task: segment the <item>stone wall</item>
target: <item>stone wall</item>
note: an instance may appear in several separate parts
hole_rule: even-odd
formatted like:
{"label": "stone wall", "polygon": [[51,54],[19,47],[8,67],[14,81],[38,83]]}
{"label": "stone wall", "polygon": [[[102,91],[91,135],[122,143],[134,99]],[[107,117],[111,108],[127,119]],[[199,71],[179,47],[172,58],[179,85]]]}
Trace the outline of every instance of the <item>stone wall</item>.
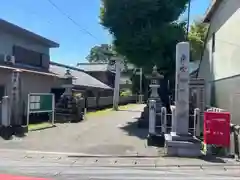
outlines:
{"label": "stone wall", "polygon": [[[108,106],[112,105],[113,101],[113,97],[111,96],[107,97],[100,97],[98,101],[96,97],[89,97],[87,101],[88,107],[89,108],[105,107]],[[136,96],[123,96],[119,98],[119,104],[122,105],[120,104],[135,103],[136,101]],[[84,101],[83,99],[82,101]]]}

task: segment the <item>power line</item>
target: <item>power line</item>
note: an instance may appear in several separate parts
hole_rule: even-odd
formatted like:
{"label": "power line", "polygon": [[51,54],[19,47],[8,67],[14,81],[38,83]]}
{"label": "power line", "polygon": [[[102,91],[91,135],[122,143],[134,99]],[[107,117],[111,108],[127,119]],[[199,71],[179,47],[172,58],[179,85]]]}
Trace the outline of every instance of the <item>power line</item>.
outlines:
{"label": "power line", "polygon": [[63,11],[51,0],[46,0],[56,9],[63,15],[66,17],[74,24],[78,27],[80,31],[86,34],[87,34],[93,38],[98,41],[98,39],[90,32],[86,29],[84,28],[72,18],[67,13]]}

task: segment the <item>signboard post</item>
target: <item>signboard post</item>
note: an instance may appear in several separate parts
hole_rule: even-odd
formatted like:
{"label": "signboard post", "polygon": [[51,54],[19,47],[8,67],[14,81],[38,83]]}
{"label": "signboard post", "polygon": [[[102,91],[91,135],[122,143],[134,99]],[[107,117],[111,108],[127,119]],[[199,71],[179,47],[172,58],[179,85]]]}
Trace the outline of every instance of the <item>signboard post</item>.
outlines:
{"label": "signboard post", "polygon": [[208,145],[215,145],[220,147],[224,147],[228,148],[230,145],[230,113],[228,112],[205,112],[204,115],[204,143]]}
{"label": "signboard post", "polygon": [[52,124],[54,124],[55,102],[54,94],[48,93],[30,93],[29,95],[28,93],[28,98],[27,115],[27,127],[29,124],[29,115],[35,113],[51,113],[51,117]]}

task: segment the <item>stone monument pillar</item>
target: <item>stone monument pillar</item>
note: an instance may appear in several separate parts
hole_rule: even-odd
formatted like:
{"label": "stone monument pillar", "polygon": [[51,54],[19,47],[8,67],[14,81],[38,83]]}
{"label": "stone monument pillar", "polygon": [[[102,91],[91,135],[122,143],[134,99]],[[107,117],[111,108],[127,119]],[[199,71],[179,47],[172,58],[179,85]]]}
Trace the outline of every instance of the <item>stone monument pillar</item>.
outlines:
{"label": "stone monument pillar", "polygon": [[176,49],[176,83],[175,92],[176,112],[176,134],[184,136],[188,136],[189,120],[189,70],[189,52],[190,46],[189,48],[189,43],[185,42],[177,44]]}
{"label": "stone monument pillar", "polygon": [[12,89],[10,99],[11,97],[11,110],[12,108],[11,115],[11,125],[14,126],[20,126],[22,125],[22,121],[21,110],[23,109],[19,109],[22,107],[21,102],[21,80],[20,75],[21,77],[21,71],[19,70],[14,70],[12,73]]}
{"label": "stone monument pillar", "polygon": [[192,156],[196,157],[201,155],[201,141],[189,134],[188,129],[189,131],[189,65],[190,47],[188,42],[182,42],[176,45],[176,76],[175,99],[176,104],[175,111],[175,117],[172,117],[173,123],[171,123],[175,126],[170,134],[165,134],[165,146],[167,150],[167,154],[171,156]]}

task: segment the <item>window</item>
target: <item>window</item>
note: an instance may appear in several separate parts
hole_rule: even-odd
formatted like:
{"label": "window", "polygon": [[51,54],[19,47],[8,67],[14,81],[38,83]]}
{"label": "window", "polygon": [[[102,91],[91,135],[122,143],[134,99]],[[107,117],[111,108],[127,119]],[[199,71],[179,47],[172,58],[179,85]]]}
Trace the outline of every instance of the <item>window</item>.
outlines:
{"label": "window", "polygon": [[42,65],[42,54],[34,51],[29,50],[19,46],[13,46],[13,54],[15,57],[15,61],[16,63],[20,63],[33,66],[41,67]]}
{"label": "window", "polygon": [[212,53],[216,52],[215,51],[215,31],[212,35]]}

